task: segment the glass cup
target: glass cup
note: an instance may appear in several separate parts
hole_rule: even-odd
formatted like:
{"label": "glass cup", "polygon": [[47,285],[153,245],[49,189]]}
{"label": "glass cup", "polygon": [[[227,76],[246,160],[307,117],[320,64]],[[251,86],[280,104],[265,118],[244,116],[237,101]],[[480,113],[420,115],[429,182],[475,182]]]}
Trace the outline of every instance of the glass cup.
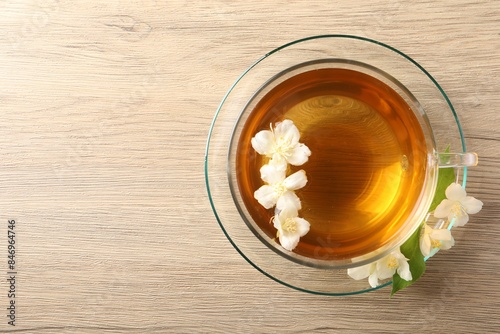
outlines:
{"label": "glass cup", "polygon": [[[231,244],[251,265],[270,278],[292,288],[317,294],[336,295],[352,294],[373,290],[363,281],[356,281],[348,277],[345,269],[363,265],[381,258],[405,242],[427,216],[437,185],[439,168],[455,168],[458,181],[465,187],[468,167],[477,165],[477,155],[467,151],[460,123],[451,102],[434,78],[414,60],[396,49],[374,40],[349,35],[326,35],[307,38],[286,44],[261,57],[239,77],[222,100],[211,127],[205,155],[205,174],[209,198],[217,220]],[[343,68],[363,73],[379,80],[396,92],[410,107],[409,111],[413,114],[423,135],[422,145],[425,149],[425,158],[423,162],[424,180],[418,190],[418,198],[400,227],[378,248],[357,256],[329,259],[311,257],[284,250],[273,236],[263,232],[250,213],[242,198],[237,178],[238,143],[253,109],[267,92],[286,80],[304,72],[323,68]],[[377,287],[384,287],[390,281]],[[302,167],[307,171],[307,164]]]}

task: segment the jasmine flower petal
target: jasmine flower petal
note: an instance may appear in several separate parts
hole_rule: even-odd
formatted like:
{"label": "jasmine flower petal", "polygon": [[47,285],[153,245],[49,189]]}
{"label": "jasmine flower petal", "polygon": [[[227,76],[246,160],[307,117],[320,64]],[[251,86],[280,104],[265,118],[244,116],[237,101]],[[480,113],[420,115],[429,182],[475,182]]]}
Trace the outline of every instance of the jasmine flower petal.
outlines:
{"label": "jasmine flower petal", "polygon": [[290,235],[285,237],[283,234],[280,234],[279,236],[279,240],[282,247],[287,250],[290,251],[291,251],[296,248],[297,244],[298,245],[300,238],[298,235]]}
{"label": "jasmine flower petal", "polygon": [[278,211],[285,210],[291,210],[289,209],[300,210],[301,208],[301,202],[298,196],[292,191],[288,191],[283,194],[283,195],[279,197],[276,203],[276,207]]}
{"label": "jasmine flower petal", "polygon": [[277,142],[285,142],[291,144],[289,145],[294,145],[298,143],[300,136],[299,130],[297,128],[291,120],[284,120],[283,122],[277,123],[274,132],[275,137]]}
{"label": "jasmine flower petal", "polygon": [[305,186],[307,182],[307,179],[306,174],[304,170],[300,170],[287,177],[283,182],[283,184],[287,189],[292,190],[297,190]]}
{"label": "jasmine flower petal", "polygon": [[267,164],[263,166],[262,166],[260,170],[261,178],[264,181],[269,184],[273,184],[284,181],[286,173],[286,165],[284,169],[283,166],[278,165],[274,164]]}
{"label": "jasmine flower petal", "polygon": [[450,233],[451,239],[449,240],[442,240],[442,242],[441,249],[446,250],[447,250],[454,246],[455,243],[454,238],[453,238]]}
{"label": "jasmine flower petal", "polygon": [[371,267],[375,267],[375,263],[369,263],[369,264],[358,267],[348,269],[348,275],[352,278],[356,280],[360,280],[368,277],[375,269]]}
{"label": "jasmine flower petal", "polygon": [[287,157],[287,161],[291,164],[297,166],[299,166],[303,164],[308,161],[308,159],[311,154],[311,152],[309,148],[305,145],[301,143],[300,143],[292,149],[289,156]]}
{"label": "jasmine flower petal", "polygon": [[410,269],[409,264],[406,259],[403,261],[399,260],[399,266],[397,270],[398,275],[404,280],[409,281],[413,280],[412,279],[412,275]]}
{"label": "jasmine flower petal", "polygon": [[450,200],[446,199],[444,199],[436,208],[434,212],[434,216],[437,218],[447,218],[449,213],[450,213],[452,208],[454,204],[454,202]]}
{"label": "jasmine flower petal", "polygon": [[377,273],[375,270],[375,272],[371,274],[368,278],[369,283],[372,288],[374,288],[378,286],[379,284],[379,276],[378,278]]}
{"label": "jasmine flower petal", "polygon": [[427,233],[427,235],[422,235],[420,239],[420,249],[424,257],[426,257],[430,255],[433,249],[430,237]]}
{"label": "jasmine flower petal", "polygon": [[298,217],[294,219],[296,220],[295,221],[297,226],[297,232],[299,235],[301,237],[305,235],[309,232],[310,228],[310,223],[306,220],[302,218]]}
{"label": "jasmine flower petal", "polygon": [[435,240],[446,241],[454,240],[451,234],[451,231],[445,228],[442,229],[432,229],[432,231],[430,231],[430,237]]}
{"label": "jasmine flower petal", "polygon": [[272,155],[273,151],[274,143],[274,136],[272,132],[268,130],[265,130],[258,132],[251,140],[252,147],[260,154],[262,155],[266,155],[267,156]]}
{"label": "jasmine flower petal", "polygon": [[461,201],[466,198],[466,193],[465,189],[457,183],[452,183],[451,185],[446,188],[445,194],[448,199],[452,201]]}
{"label": "jasmine flower petal", "polygon": [[455,219],[454,222],[454,226],[463,226],[467,224],[469,220],[469,216],[467,214],[463,215],[456,215],[452,213],[448,216],[449,221],[450,220]]}
{"label": "jasmine flower petal", "polygon": [[268,185],[264,185],[254,192],[254,197],[261,205],[267,209],[269,209],[276,205],[278,199],[273,188],[274,187],[272,187]]}
{"label": "jasmine flower petal", "polygon": [[483,202],[474,198],[470,196],[466,196],[464,200],[462,200],[462,204],[465,208],[468,214],[475,214],[479,212],[482,208],[483,204]]}

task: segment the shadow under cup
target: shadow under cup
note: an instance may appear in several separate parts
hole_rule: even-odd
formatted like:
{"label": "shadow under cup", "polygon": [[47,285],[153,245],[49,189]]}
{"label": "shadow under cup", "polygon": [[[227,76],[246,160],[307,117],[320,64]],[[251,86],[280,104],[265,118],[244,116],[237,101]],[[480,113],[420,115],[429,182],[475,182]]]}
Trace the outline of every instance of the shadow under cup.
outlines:
{"label": "shadow under cup", "polygon": [[[436,151],[433,133],[424,111],[410,91],[388,74],[368,64],[351,60],[330,58],[302,63],[278,73],[262,85],[249,100],[241,112],[233,130],[228,156],[228,173],[230,190],[235,204],[243,220],[257,238],[271,250],[292,261],[312,267],[325,268],[347,268],[365,264],[385,256],[408,239],[424,219],[430,206],[437,182],[437,168]],[[260,155],[251,146],[251,138],[261,130],[267,130],[285,119],[292,120],[301,133],[300,142],[308,146],[312,153],[308,161],[300,166],[288,166],[287,176],[301,169],[306,172],[308,181],[305,187],[296,191],[302,205],[299,215],[310,223],[310,229],[291,253],[280,246],[272,221],[276,209],[265,209],[254,197],[254,192],[265,183],[260,176],[260,169],[270,158]]]}

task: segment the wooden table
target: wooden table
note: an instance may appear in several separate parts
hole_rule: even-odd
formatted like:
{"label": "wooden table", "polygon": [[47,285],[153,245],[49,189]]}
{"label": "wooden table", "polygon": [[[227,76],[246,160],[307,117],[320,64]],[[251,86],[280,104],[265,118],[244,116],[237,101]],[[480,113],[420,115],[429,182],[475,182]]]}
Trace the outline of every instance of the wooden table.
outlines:
{"label": "wooden table", "polygon": [[[128,1],[4,0],[0,2],[0,160],[0,275],[0,330],[27,333],[355,333],[485,333],[500,332],[499,242],[500,154],[500,7],[498,1],[384,1],[296,2],[180,1],[136,0]],[[307,36],[330,33],[360,35],[388,43],[413,57],[439,81],[459,112],[468,146],[479,153],[480,165],[469,173],[468,192],[486,204],[456,236],[456,246],[434,258],[422,280],[390,300],[388,289],[350,297],[313,296],[281,286],[253,269],[229,244],[213,216],[205,189],[203,167],[205,143],[211,121],[221,98],[238,75],[259,56],[288,41]],[[16,316],[15,327],[8,325],[7,224],[13,218],[16,222]]]}

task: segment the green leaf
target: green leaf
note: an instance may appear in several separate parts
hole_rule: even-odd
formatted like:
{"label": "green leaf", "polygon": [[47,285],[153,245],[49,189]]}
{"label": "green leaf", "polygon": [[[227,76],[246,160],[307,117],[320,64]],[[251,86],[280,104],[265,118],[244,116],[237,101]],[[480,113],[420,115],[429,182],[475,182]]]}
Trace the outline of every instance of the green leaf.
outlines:
{"label": "green leaf", "polygon": [[447,187],[455,181],[455,174],[453,168],[440,168],[438,174],[438,179],[436,191],[433,200],[429,209],[429,211],[434,211],[439,204],[446,198],[445,192]]}
{"label": "green leaf", "polygon": [[392,296],[398,291],[412,284],[416,281],[422,276],[425,271],[426,267],[423,254],[421,253],[420,246],[420,236],[423,225],[422,223],[421,225],[414,233],[400,248],[402,253],[409,261],[410,271],[412,275],[412,281],[407,281],[403,279],[396,273],[393,277],[393,283],[392,287],[391,296]]}

